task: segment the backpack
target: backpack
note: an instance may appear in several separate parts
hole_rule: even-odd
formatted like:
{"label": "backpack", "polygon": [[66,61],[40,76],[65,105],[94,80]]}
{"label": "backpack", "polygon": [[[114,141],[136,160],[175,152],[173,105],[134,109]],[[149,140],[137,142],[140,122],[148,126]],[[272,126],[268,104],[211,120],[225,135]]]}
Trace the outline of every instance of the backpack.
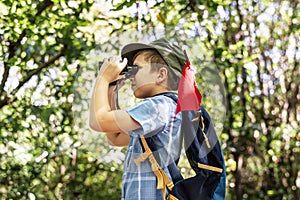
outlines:
{"label": "backpack", "polygon": [[[164,196],[168,190],[167,200],[221,200],[225,199],[226,187],[226,171],[223,153],[212,122],[208,113],[203,106],[200,106],[199,110],[187,111],[182,111],[182,115],[181,132],[184,140],[185,152],[190,165],[196,174],[195,176],[184,179],[181,174],[177,166],[178,159],[167,166],[171,176],[172,180],[165,173],[160,166],[160,162],[158,156],[153,153],[157,150],[159,145],[156,136],[145,137],[141,136],[140,139],[144,152],[135,161],[136,165],[148,159],[151,164],[152,170],[157,178],[157,189],[162,189]],[[172,99],[177,103],[177,96],[170,93],[165,93],[164,95]]]}

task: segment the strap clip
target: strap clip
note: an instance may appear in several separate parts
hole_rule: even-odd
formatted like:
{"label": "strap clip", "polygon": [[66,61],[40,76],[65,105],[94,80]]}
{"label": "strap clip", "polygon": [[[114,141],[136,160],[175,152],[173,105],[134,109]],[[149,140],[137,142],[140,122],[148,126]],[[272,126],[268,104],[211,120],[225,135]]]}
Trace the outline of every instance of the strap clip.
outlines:
{"label": "strap clip", "polygon": [[135,164],[138,166],[140,165],[140,163],[145,161],[151,154],[151,152],[145,152],[141,154],[140,154],[138,158],[134,159]]}

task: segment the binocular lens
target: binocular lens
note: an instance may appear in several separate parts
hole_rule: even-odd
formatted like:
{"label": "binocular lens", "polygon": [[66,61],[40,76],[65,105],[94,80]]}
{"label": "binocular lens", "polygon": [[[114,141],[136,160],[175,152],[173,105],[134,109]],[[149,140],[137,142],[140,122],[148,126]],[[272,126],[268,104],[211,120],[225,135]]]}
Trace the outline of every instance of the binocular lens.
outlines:
{"label": "binocular lens", "polygon": [[[125,75],[125,79],[127,79],[135,75],[138,71],[138,66],[136,65],[126,65],[126,66],[120,73],[120,75]],[[99,65],[99,69],[100,69],[103,63],[103,61],[101,61],[97,64]],[[115,85],[116,83],[116,81],[110,84],[111,85]]]}
{"label": "binocular lens", "polygon": [[[120,75],[125,75],[126,80],[127,79],[136,74],[138,70],[138,66],[136,65],[131,65],[133,66],[127,65],[126,66],[120,73]],[[103,61],[101,61],[97,64],[99,65],[99,69],[100,69],[103,63]]]}

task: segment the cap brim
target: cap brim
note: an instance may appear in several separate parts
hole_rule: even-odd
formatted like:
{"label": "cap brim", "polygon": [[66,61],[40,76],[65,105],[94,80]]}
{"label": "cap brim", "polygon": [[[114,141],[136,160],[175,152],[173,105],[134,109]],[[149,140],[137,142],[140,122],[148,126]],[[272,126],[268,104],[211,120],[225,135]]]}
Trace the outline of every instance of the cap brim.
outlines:
{"label": "cap brim", "polygon": [[138,51],[145,50],[156,50],[155,48],[149,45],[148,45],[141,43],[132,43],[127,45],[122,48],[121,53],[122,58],[127,58],[128,60],[128,65],[133,65],[133,59],[135,55]]}

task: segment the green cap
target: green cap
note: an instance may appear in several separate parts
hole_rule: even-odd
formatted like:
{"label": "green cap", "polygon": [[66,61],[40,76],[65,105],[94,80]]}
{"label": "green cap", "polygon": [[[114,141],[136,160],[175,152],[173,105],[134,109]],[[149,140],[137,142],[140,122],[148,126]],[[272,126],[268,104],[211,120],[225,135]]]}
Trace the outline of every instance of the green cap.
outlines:
{"label": "green cap", "polygon": [[168,66],[177,71],[181,74],[186,63],[187,63],[188,59],[184,52],[180,47],[176,45],[171,43],[165,39],[161,38],[150,43],[151,44],[136,43],[132,43],[127,45],[122,48],[121,54],[122,58],[127,58],[128,60],[128,65],[133,65],[133,59],[135,55],[138,51],[145,50],[156,50],[166,63]]}

